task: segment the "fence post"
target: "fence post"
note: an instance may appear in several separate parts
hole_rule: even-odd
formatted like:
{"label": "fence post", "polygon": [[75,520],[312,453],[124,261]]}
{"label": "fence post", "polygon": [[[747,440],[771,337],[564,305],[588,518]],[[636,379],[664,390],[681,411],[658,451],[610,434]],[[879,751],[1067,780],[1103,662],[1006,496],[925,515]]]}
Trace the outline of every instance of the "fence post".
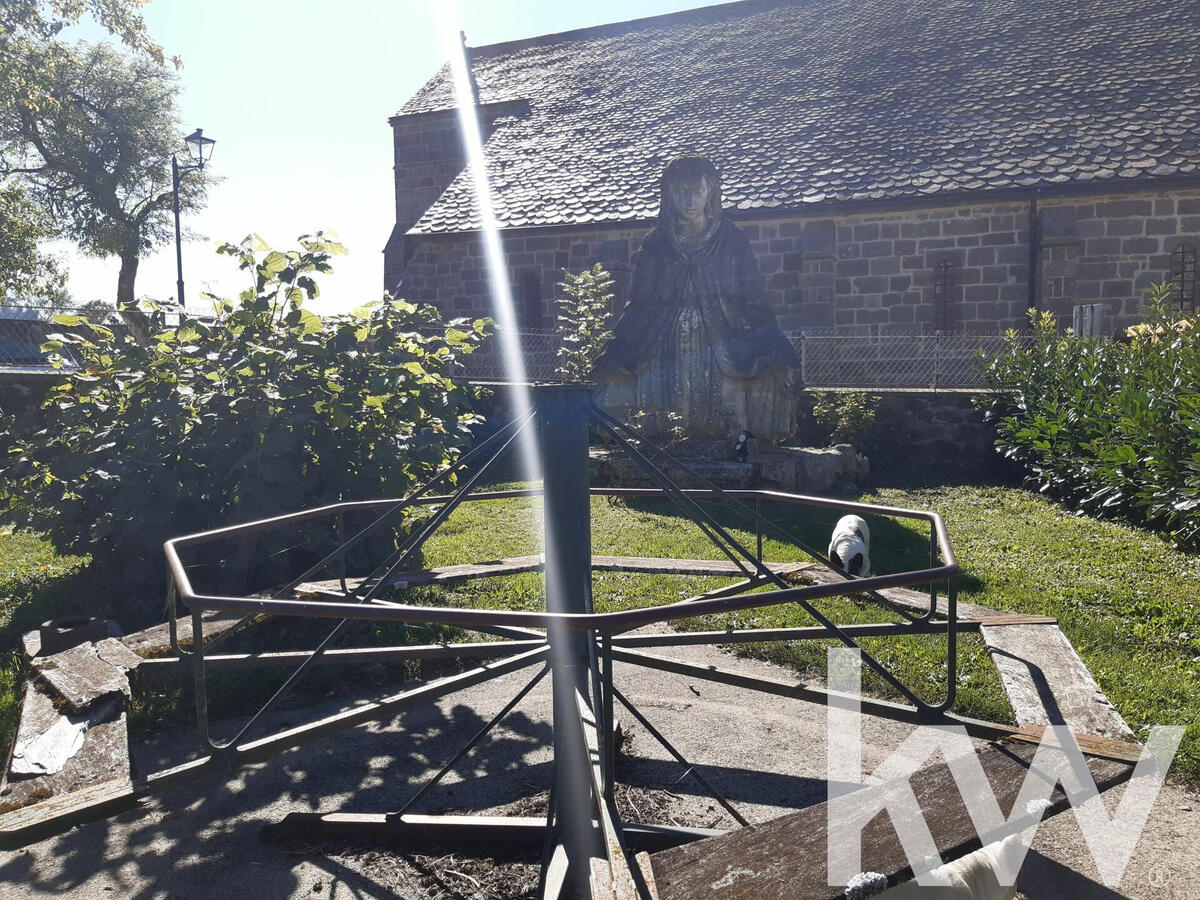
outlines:
{"label": "fence post", "polygon": [[800,332],[799,348],[801,379],[801,385],[806,388],[808,384],[807,370],[806,337],[807,336],[805,330]]}
{"label": "fence post", "polygon": [[940,346],[942,334],[939,330],[934,332],[934,360],[932,389],[936,391],[939,385],[940,365]]}

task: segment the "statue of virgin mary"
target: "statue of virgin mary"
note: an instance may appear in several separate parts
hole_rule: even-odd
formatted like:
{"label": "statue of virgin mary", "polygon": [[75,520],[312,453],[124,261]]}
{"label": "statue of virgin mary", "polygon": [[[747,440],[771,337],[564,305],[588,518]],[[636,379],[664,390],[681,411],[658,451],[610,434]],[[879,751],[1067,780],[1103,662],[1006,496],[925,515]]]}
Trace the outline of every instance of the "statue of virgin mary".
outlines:
{"label": "statue of virgin mary", "polygon": [[763,298],[763,282],[746,235],[722,216],[720,178],[711,161],[701,157],[680,157],[669,164],[662,177],[659,222],[644,238],[634,266],[630,297],[592,374],[600,386],[600,403],[615,416],[644,412],[643,428],[648,435],[668,435],[678,423],[688,437],[730,439],[746,431],[767,442],[791,436],[795,426],[791,370],[798,365],[797,357]]}

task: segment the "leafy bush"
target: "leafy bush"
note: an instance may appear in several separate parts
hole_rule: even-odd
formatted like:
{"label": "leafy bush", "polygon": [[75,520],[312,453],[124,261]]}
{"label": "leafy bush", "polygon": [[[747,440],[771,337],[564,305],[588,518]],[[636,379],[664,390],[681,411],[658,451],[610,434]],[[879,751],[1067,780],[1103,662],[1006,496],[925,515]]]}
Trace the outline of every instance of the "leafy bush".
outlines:
{"label": "leafy bush", "polygon": [[860,451],[867,452],[874,449],[878,431],[877,414],[880,403],[880,396],[857,391],[823,392],[815,395],[812,407],[814,420],[828,433],[831,443],[849,443]]}
{"label": "leafy bush", "polygon": [[[146,303],[154,337],[146,346],[77,315],[56,317],[71,333],[54,336],[48,351],[70,343],[81,367],[51,391],[44,407],[47,428],[12,448],[3,478],[18,521],[48,535],[58,550],[92,554],[94,565],[116,577],[121,587],[160,591],[165,581],[162,542],[171,536],[346,499],[401,495],[450,463],[469,436],[471,389],[455,383],[446,375],[457,358],[472,351],[486,334],[486,321],[442,323],[436,310],[389,298],[325,321],[303,306],[319,292],[313,275],[330,271],[329,259],[344,249],[320,233],[300,238],[298,251],[271,251],[256,237],[219,248],[252,276],[254,285],[233,302],[213,297],[215,317],[197,318],[180,309],[177,327],[166,327],[166,310]],[[241,567],[259,562],[261,548],[248,543],[237,548]]]}
{"label": "leafy bush", "polygon": [[1109,342],[1059,333],[1051,313],[1032,314],[1033,342],[1024,342],[1010,331],[1008,351],[980,360],[991,393],[974,398],[997,426],[997,449],[1023,465],[1042,490],[1088,514],[1118,517],[1170,532],[1181,546],[1200,547],[1200,335],[1195,317],[1180,317],[1170,309],[1170,289],[1162,284],[1149,291],[1146,322],[1128,329],[1125,341]]}
{"label": "leafy bush", "polygon": [[613,333],[606,327],[611,317],[609,306],[614,296],[609,291],[614,283],[610,274],[599,263],[576,276],[564,269],[563,273],[564,281],[558,285],[565,295],[559,302],[556,330],[559,338],[557,376],[568,382],[581,382],[588,378],[596,361]]}

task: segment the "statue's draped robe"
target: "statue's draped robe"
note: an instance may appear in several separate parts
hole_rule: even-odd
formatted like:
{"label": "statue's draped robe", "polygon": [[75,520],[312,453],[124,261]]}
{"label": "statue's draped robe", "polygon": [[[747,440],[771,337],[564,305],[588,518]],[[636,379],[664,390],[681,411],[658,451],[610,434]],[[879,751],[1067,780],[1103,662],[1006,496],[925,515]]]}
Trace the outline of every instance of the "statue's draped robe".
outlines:
{"label": "statue's draped robe", "polygon": [[648,434],[667,435],[676,427],[692,437],[731,437],[744,429],[767,441],[789,436],[794,428],[794,403],[790,372],[797,363],[795,352],[779,329],[774,315],[763,303],[763,282],[747,239],[735,225],[721,218],[709,234],[692,246],[661,225],[650,232],[643,241],[634,269],[630,298],[597,368],[604,406],[620,416],[639,411],[646,413],[642,424]]}

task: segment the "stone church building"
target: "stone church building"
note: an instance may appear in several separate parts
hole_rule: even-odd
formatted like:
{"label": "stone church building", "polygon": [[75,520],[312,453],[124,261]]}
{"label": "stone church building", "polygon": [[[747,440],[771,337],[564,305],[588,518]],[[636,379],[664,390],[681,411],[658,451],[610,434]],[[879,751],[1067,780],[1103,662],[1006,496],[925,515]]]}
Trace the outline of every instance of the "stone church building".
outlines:
{"label": "stone church building", "polygon": [[[551,329],[561,269],[578,272],[599,261],[617,276],[617,308],[623,303],[636,248],[657,214],[659,179],[666,162],[682,154],[708,155],[722,172],[725,211],[750,237],[779,324],[787,331],[839,329],[865,333],[953,331],[991,332],[1025,325],[1028,306],[1052,310],[1069,324],[1073,305],[1104,303],[1109,327],[1136,322],[1145,288],[1168,281],[1180,308],[1195,308],[1200,240],[1200,3],[1181,0],[747,0],[469,50],[491,186],[522,331]],[[448,68],[442,68],[392,119],[397,222],[385,250],[385,287],[456,316],[490,314],[479,218],[464,157]]]}

